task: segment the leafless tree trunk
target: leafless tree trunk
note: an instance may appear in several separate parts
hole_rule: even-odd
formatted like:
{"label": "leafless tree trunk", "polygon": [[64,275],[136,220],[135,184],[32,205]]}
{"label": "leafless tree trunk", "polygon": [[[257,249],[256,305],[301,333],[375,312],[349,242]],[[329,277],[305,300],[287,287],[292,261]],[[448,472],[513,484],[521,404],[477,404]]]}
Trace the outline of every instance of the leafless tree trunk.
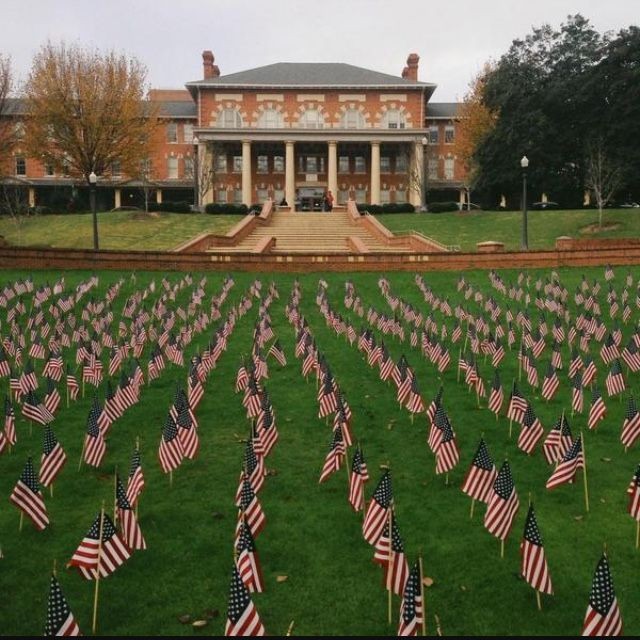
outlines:
{"label": "leafless tree trunk", "polygon": [[622,182],[623,174],[623,168],[607,154],[602,139],[598,139],[588,146],[586,160],[586,188],[592,192],[597,202],[599,214],[599,228],[602,228],[602,221],[603,209],[610,201]]}

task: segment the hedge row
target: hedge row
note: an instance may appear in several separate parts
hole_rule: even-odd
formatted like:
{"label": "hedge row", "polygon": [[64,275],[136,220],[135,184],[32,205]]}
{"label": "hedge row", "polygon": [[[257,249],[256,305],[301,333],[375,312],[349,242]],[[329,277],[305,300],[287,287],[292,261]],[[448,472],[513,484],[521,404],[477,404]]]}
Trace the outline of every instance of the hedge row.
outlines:
{"label": "hedge row", "polygon": [[415,207],[409,203],[387,203],[382,205],[366,204],[359,203],[356,205],[359,212],[367,212],[371,214],[392,213],[415,213]]}
{"label": "hedge row", "polygon": [[432,202],[428,204],[428,211],[432,213],[450,212],[455,211],[459,211],[459,207],[457,202],[449,201],[451,202]]}
{"label": "hedge row", "polygon": [[222,203],[210,203],[205,206],[205,213],[210,214],[241,214],[246,215],[250,209],[244,204]]}

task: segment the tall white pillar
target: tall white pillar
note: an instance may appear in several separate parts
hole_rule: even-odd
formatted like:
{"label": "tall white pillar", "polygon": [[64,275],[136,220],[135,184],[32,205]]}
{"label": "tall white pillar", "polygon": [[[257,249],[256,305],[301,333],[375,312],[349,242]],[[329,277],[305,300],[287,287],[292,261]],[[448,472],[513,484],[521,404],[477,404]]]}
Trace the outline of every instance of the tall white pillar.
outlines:
{"label": "tall white pillar", "polygon": [[36,205],[36,201],[35,188],[33,187],[29,187],[28,190],[28,199],[29,207],[35,207]]}
{"label": "tall white pillar", "polygon": [[421,207],[422,203],[422,184],[424,177],[424,158],[422,141],[418,140],[412,145],[411,158],[411,162],[410,181],[409,185],[410,191],[410,203],[417,208]]}
{"label": "tall white pillar", "polygon": [[156,202],[159,204],[163,203],[162,202],[162,191],[159,187],[156,191]]}
{"label": "tall white pillar", "polygon": [[337,202],[337,192],[338,188],[337,175],[337,141],[328,141],[328,188],[332,193],[334,198],[334,202]]}
{"label": "tall white pillar", "polygon": [[380,205],[380,142],[374,140],[371,144],[371,181],[370,204],[376,205]]}
{"label": "tall white pillar", "polygon": [[114,192],[114,207],[118,209],[121,205],[121,190],[120,188],[116,188]]}
{"label": "tall white pillar", "polygon": [[293,212],[295,209],[295,173],[294,150],[294,141],[285,141],[285,199]]}
{"label": "tall white pillar", "polygon": [[251,158],[251,142],[245,139],[242,143],[242,197],[243,203],[249,207],[252,205],[252,181]]}

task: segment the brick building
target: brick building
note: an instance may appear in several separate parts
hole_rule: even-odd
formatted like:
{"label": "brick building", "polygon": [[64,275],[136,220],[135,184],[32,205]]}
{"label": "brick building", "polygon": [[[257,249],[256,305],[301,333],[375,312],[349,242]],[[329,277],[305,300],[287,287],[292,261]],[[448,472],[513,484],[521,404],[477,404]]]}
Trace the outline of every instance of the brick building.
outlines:
{"label": "brick building", "polygon": [[[421,205],[423,176],[426,172],[429,200],[451,199],[461,193],[465,170],[455,154],[456,103],[430,103],[436,85],[418,80],[419,56],[411,53],[399,77],[342,63],[278,63],[222,76],[209,50],[202,53],[202,79],[186,83],[186,90],[152,90],[149,98],[160,104],[161,124],[145,176],[122,176],[116,163],[108,174],[99,177],[98,192],[101,209],[139,203],[144,194],[158,200],[254,204],[270,198],[303,208],[317,208],[323,193],[330,188],[338,205],[351,198],[360,203],[377,204],[409,202],[417,206]],[[25,156],[18,143],[8,171],[15,183],[28,190],[30,204],[50,204],[54,196],[84,189],[78,181]],[[28,117],[20,100],[12,101],[4,116],[13,118],[19,128],[21,119]]]}

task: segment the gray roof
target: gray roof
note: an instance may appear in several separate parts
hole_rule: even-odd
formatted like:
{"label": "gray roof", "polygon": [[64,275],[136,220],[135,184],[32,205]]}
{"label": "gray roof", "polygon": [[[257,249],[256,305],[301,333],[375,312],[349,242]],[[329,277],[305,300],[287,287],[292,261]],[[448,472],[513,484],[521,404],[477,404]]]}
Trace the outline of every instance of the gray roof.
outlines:
{"label": "gray roof", "polygon": [[26,114],[26,102],[19,98],[7,98],[4,104],[4,108],[1,115],[17,116]]}
{"label": "gray roof", "polygon": [[435,118],[441,118],[450,119],[457,116],[460,103],[438,103],[428,102],[426,110],[426,119]]}
{"label": "gray roof", "polygon": [[160,117],[179,118],[197,118],[197,107],[194,101],[160,101]]}
{"label": "gray roof", "polygon": [[268,86],[291,87],[343,87],[436,88],[432,83],[418,82],[344,63],[276,63],[256,68],[213,78],[189,82],[186,86]]}

